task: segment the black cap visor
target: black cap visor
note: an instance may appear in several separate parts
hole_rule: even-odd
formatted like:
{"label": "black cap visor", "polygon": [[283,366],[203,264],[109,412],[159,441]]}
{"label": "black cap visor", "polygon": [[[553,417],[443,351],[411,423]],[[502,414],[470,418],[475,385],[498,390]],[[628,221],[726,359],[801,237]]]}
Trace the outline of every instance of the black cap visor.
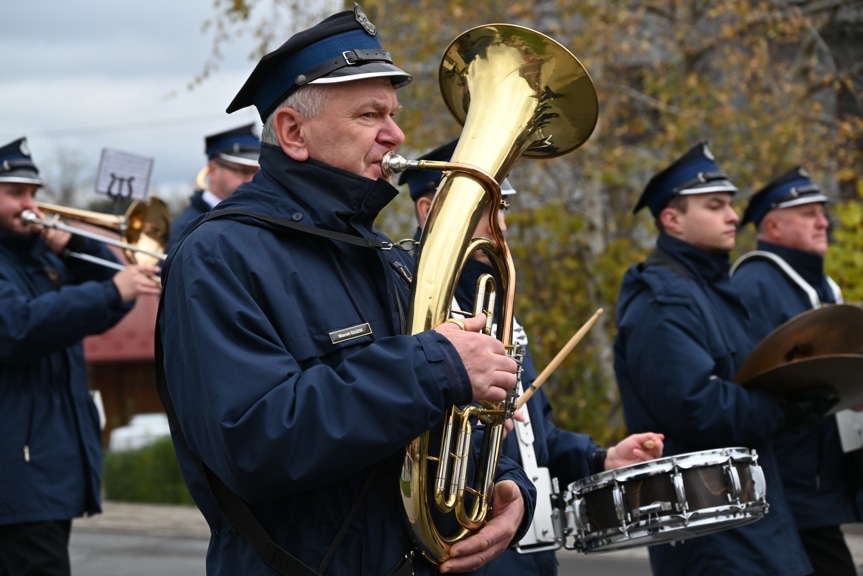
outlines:
{"label": "black cap visor", "polygon": [[351,66],[346,66],[335,70],[323,77],[318,78],[308,83],[311,84],[332,84],[379,77],[389,77],[394,87],[399,88],[407,84],[412,80],[412,76],[396,66],[385,62],[368,62],[363,64]]}

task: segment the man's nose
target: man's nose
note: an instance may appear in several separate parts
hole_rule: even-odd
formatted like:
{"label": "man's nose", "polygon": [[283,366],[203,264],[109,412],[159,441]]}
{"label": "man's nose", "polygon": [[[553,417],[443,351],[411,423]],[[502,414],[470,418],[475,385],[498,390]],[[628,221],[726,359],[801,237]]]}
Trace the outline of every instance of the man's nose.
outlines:
{"label": "man's nose", "polygon": [[38,207],[34,196],[30,194],[23,194],[21,204],[22,210],[30,210],[32,211]]}
{"label": "man's nose", "polygon": [[503,210],[500,210],[497,212],[498,216],[498,223],[501,233],[505,233],[507,229],[507,227],[505,221],[505,214]]}
{"label": "man's nose", "polygon": [[405,140],[405,135],[392,116],[388,116],[387,120],[379,136],[385,142],[395,148],[402,145]]}
{"label": "man's nose", "polygon": [[731,223],[735,223],[735,224],[739,221],[739,217],[734,207],[729,205],[727,210],[728,214],[728,218]]}

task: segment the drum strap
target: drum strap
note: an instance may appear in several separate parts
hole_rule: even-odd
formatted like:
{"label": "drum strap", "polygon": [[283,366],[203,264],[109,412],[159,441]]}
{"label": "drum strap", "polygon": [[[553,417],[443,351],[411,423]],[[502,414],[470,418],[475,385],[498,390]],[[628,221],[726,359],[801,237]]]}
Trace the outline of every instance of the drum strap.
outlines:
{"label": "drum strap", "polygon": [[[534,485],[537,493],[536,508],[530,527],[516,547],[517,552],[524,554],[557,549],[560,545],[562,527],[555,522],[555,511],[553,501],[557,493],[555,481],[550,476],[548,468],[539,466],[537,461],[534,430],[530,417],[530,411],[525,407],[522,411],[525,422],[515,421],[516,438],[523,470]],[[527,335],[515,316],[513,322],[513,342],[525,348],[528,344]],[[517,391],[519,395],[523,394],[523,385],[519,378]]]}
{"label": "drum strap", "polygon": [[[523,422],[515,421],[515,429],[518,442],[517,442],[522,463],[522,467],[528,476],[532,479],[536,476],[536,472],[538,467],[534,445],[535,438],[529,412],[526,405],[522,411],[525,421]],[[513,343],[523,346],[526,348],[528,344],[527,335],[517,318],[513,317]],[[517,392],[520,397],[524,392],[523,385],[520,378],[517,380]],[[538,497],[547,496],[538,494]]]}
{"label": "drum strap", "polygon": [[[525,418],[524,422],[515,421],[515,426],[522,466],[526,474],[531,478],[536,475],[536,471],[538,467],[534,445],[535,438],[533,432],[532,424],[530,420],[529,410],[526,407],[522,412]],[[520,397],[523,393],[523,387],[519,380],[517,391]],[[538,493],[537,497],[542,497]]]}

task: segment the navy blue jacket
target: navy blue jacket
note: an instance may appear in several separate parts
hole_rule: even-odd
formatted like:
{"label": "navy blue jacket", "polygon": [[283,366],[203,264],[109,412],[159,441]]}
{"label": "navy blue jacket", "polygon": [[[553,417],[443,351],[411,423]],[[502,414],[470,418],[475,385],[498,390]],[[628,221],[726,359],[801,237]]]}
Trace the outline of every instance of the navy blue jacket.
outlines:
{"label": "navy blue jacket", "polygon": [[656,254],[664,254],[665,263],[633,265],[624,275],[616,310],[615,368],[628,427],[632,433],[653,431],[665,433],[665,455],[736,446],[756,449],[765,478],[769,511],[761,520],[736,528],[695,537],[674,545],[663,544],[650,547],[651,564],[655,574],[709,574],[713,576],[739,574],[803,576],[812,570],[798,537],[784,495],[770,440],[784,425],[784,413],[778,404],[765,392],[743,388],[731,382],[739,366],[757,342],[750,333],[748,312],[730,284],[728,258],[711,255],[663,233],[659,235]]}
{"label": "navy blue jacket", "polygon": [[175,218],[172,222],[168,248],[167,252],[174,248],[190,229],[192,223],[196,221],[201,215],[209,213],[212,208],[203,198],[203,190],[196,190],[189,198],[189,205],[184,208]]}
{"label": "navy blue jacket", "polygon": [[[403,252],[368,249],[303,233],[275,230],[243,217],[208,221],[193,230],[167,260],[162,314],[159,318],[168,388],[189,447],[235,492],[248,501],[259,521],[277,543],[311,567],[317,569],[369,474],[373,478],[326,575],[386,574],[412,546],[403,519],[399,478],[406,443],[441,423],[446,408],[471,401],[471,388],[463,364],[447,339],[433,331],[411,336],[402,335],[412,258]],[[245,210],[369,239],[385,239],[372,225],[376,215],[398,192],[384,180],[373,181],[311,160],[298,164],[274,146],[262,146],[261,170],[218,208]],[[174,441],[189,488],[213,531],[207,561],[208,574],[274,574],[222,514],[191,463],[187,447]],[[516,480],[527,497],[527,522],[535,502],[531,483],[512,461],[499,477]],[[416,574],[432,574],[432,567],[420,559]]]}
{"label": "navy blue jacket", "polygon": [[[599,447],[589,435],[562,430],[552,423],[553,408],[542,386],[526,404],[534,437],[533,449],[535,450],[537,466],[549,468],[552,478],[557,478],[562,492],[571,483],[595,473],[592,467],[594,454]],[[485,566],[485,573],[491,576],[522,575],[526,574],[548,576],[557,574],[558,564],[554,550],[522,554],[512,548],[490,562]],[[491,273],[491,266],[473,259],[467,262],[459,279],[456,292],[456,299],[463,310],[473,310],[475,298],[476,281],[481,273]],[[516,431],[508,433],[501,452],[516,462],[522,463]],[[523,364],[522,384],[525,390],[538,376],[528,346]]]}
{"label": "navy blue jacket", "polygon": [[[84,337],[102,332],[116,324],[131,307],[123,304],[111,279],[116,272],[112,269],[75,259],[62,259],[53,254],[39,236],[22,236],[0,231],[0,464],[0,525],[52,520],[63,520],[100,512],[100,483],[102,463],[101,435],[97,411],[89,393],[82,341]],[[117,260],[105,245],[73,236],[74,249],[106,259]]]}
{"label": "navy blue jacket", "polygon": [[[786,431],[774,443],[787,499],[792,508],[799,529],[806,529],[863,521],[863,486],[861,482],[862,452],[858,450],[847,454],[842,452],[835,416],[824,417],[815,427],[798,431]],[[775,263],[762,257],[753,257],[741,262],[733,276],[733,283],[757,319],[756,330],[760,338],[790,319],[812,308],[811,301],[803,289],[790,279]],[[759,241],[757,249],[779,255],[814,289],[822,303],[835,303],[835,297],[823,273],[823,256]]]}

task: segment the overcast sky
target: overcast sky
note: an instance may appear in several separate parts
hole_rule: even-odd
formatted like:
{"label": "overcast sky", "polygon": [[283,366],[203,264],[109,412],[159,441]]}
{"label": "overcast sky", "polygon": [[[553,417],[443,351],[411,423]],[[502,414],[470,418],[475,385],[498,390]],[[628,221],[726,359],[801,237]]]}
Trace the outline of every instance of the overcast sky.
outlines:
{"label": "overcast sky", "polygon": [[88,176],[94,181],[103,147],[154,157],[151,191],[186,183],[190,194],[197,172],[205,165],[204,136],[259,120],[254,107],[228,115],[224,111],[256,63],[247,59],[252,47],[250,40],[234,40],[229,44],[219,70],[200,87],[190,91],[185,87],[202,70],[211,50],[211,38],[200,31],[204,21],[214,15],[213,0],[22,0],[5,2],[0,25],[0,146],[26,135],[37,166],[55,163],[56,156],[71,152],[90,168]]}

